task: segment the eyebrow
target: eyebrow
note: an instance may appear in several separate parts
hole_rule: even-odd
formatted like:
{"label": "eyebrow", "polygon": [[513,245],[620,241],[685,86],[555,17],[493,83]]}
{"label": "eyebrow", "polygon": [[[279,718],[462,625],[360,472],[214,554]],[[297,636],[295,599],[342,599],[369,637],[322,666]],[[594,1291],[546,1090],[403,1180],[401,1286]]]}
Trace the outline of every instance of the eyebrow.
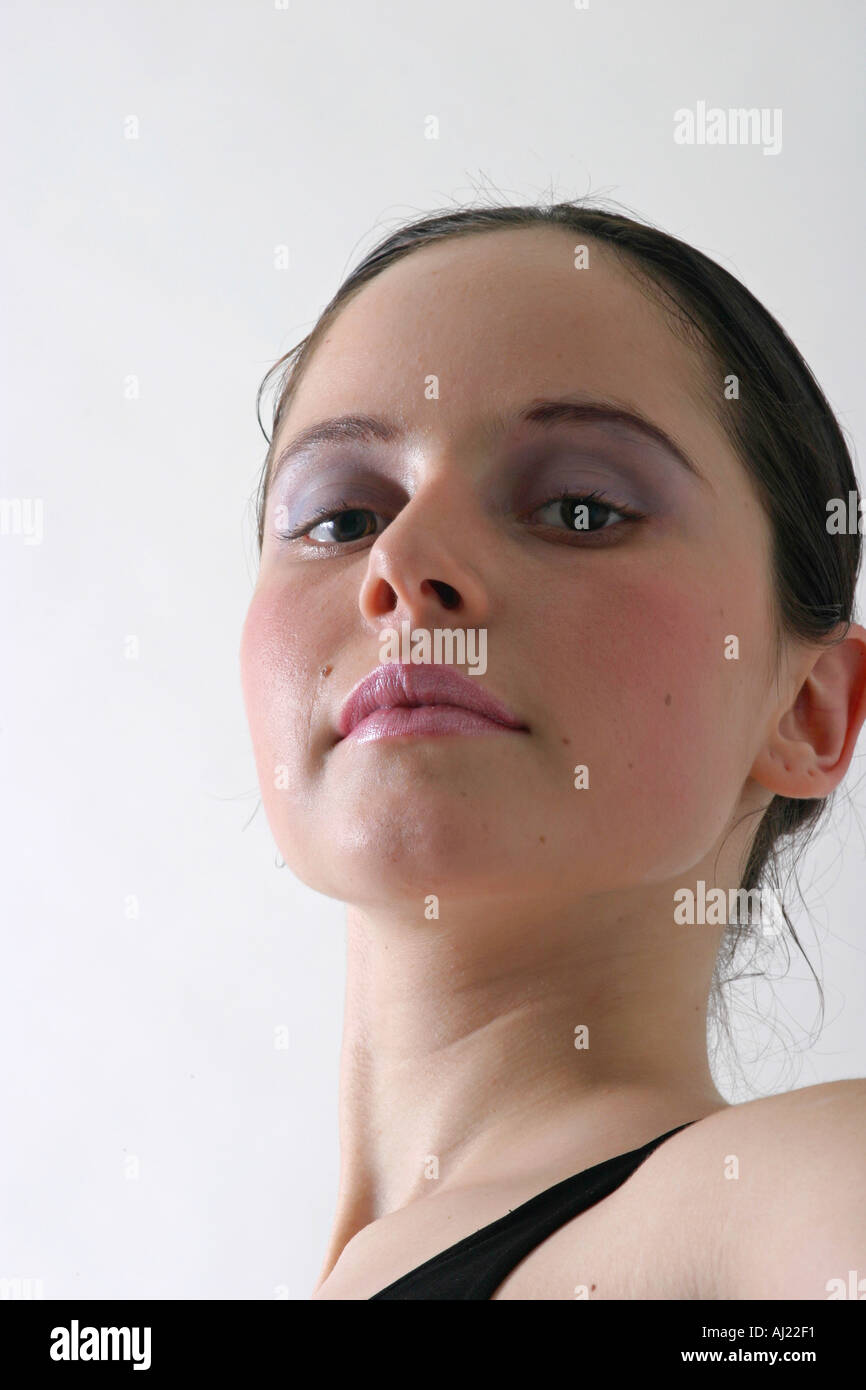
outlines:
{"label": "eyebrow", "polygon": [[[499,435],[522,423],[550,429],[564,423],[603,422],[623,425],[664,447],[678,462],[701,482],[708,485],[708,481],[685,450],[662,428],[631,408],[601,401],[583,401],[570,398],[554,399],[536,398],[510,417],[500,413],[490,414],[484,423],[489,434]],[[272,484],[289,463],[311,453],[321,445],[348,440],[355,443],[392,442],[404,439],[411,433],[404,424],[364,414],[348,414],[323,420],[304,429],[281,450],[274,463],[271,476]]]}

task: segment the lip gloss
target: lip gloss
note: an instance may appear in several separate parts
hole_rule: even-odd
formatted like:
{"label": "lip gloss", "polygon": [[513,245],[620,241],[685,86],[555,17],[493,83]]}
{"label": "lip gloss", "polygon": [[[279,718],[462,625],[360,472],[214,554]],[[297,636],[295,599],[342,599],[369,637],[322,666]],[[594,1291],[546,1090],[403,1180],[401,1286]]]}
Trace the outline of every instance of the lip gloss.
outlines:
{"label": "lip gloss", "polygon": [[518,732],[505,725],[466,708],[444,704],[414,706],[397,706],[376,709],[359,722],[346,736],[347,741],[366,742],[398,737],[413,736],[470,735]]}

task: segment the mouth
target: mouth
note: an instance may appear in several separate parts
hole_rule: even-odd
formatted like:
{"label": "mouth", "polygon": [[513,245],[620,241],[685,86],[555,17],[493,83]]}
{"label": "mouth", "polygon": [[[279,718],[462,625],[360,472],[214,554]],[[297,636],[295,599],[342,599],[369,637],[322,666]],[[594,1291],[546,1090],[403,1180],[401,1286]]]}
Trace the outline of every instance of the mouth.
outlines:
{"label": "mouth", "polygon": [[528,726],[485,688],[450,667],[427,664],[418,665],[387,663],[378,667],[353,688],[343,705],[338,720],[339,739],[363,742],[387,738],[414,736],[471,735],[529,731]]}

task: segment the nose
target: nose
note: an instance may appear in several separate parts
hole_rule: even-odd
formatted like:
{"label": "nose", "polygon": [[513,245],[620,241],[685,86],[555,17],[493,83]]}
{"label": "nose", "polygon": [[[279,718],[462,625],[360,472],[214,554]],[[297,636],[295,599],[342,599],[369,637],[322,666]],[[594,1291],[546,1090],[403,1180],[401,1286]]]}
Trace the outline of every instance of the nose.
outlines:
{"label": "nose", "polygon": [[[477,531],[472,559],[473,501],[452,489],[448,496],[434,490],[417,492],[388,525],[370,549],[367,568],[358,597],[363,618],[374,628],[409,621],[412,629],[436,626],[445,615],[455,615],[461,627],[485,627],[490,605],[488,589],[477,563]],[[474,524],[482,524],[479,516]]]}

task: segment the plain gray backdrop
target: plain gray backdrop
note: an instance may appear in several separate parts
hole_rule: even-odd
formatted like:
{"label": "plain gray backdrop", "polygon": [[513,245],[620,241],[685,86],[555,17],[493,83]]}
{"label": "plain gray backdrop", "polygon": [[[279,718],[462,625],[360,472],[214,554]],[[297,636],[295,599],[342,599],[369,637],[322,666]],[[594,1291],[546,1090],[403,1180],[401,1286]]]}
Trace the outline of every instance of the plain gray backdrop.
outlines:
{"label": "plain gray backdrop", "polygon": [[[40,1280],[45,1298],[308,1298],[321,1263],[336,1192],[338,1063],[343,995],[343,909],[280,870],[258,794],[238,675],[238,640],[256,569],[251,497],[266,447],[255,418],[255,390],[268,367],[307,332],[344,275],[380,235],[406,218],[478,196],[520,201],[602,194],[692,243],[738,275],[780,320],[812,366],[856,449],[863,436],[863,7],[854,1],[734,0],[722,6],[683,0],[534,1],[440,0],[438,4],[164,0],[135,6],[122,2],[46,7],[7,2],[2,23],[4,318],[3,498],[41,500],[44,530],[38,544],[11,525],[0,538],[5,663],[0,698],[3,791],[0,1160],[0,1278]],[[862,739],[831,822],[799,865],[808,908],[794,919],[826,990],[826,1027],[815,1041],[817,993],[796,952],[787,978],[733,1001],[740,1074],[718,1073],[731,1100],[865,1073],[864,748]],[[675,144],[674,112],[697,104],[781,110],[782,148]]]}

